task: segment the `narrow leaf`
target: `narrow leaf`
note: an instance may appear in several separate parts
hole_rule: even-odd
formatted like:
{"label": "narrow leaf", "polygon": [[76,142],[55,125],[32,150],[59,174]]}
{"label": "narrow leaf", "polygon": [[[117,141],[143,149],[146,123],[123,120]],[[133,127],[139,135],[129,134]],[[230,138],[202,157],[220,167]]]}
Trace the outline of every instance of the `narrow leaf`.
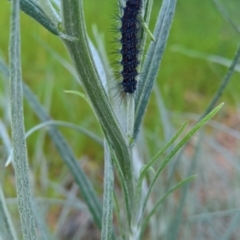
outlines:
{"label": "narrow leaf", "polygon": [[[102,139],[90,131],[82,127],[76,125],[69,122],[53,120],[49,120],[41,123],[35,126],[26,132],[25,136],[25,140],[26,139],[32,134],[38,130],[48,126],[51,125],[55,125],[62,126],[66,127],[71,128],[84,134],[102,146],[103,146],[103,142]],[[5,164],[5,166],[8,166],[12,161],[12,150],[10,150],[10,153],[8,158]],[[1,127],[1,121],[0,123],[0,129]]]}
{"label": "narrow leaf", "polygon": [[[48,132],[53,142],[61,157],[64,162],[68,167],[80,189],[83,196],[92,214],[96,224],[100,228],[101,226],[101,207],[99,201],[91,183],[88,178],[83,171],[77,161],[70,147],[62,135],[55,126],[49,126]],[[41,121],[47,121],[51,119],[49,115],[47,114],[45,110],[40,104],[29,88],[24,84],[23,87],[24,91],[24,95],[28,102],[31,107]]]}
{"label": "narrow leaf", "polygon": [[158,18],[153,35],[156,40],[155,42],[151,42],[150,46],[147,52],[147,56],[144,63],[142,70],[142,77],[143,81],[138,85],[139,87],[138,93],[136,97],[135,115],[134,138],[136,138],[138,132],[141,124],[153,86],[155,80],[158,72],[160,63],[164,52],[170,29],[175,9],[176,4],[176,0],[163,0],[162,6]]}
{"label": "narrow leaf", "polygon": [[2,189],[1,184],[0,187],[0,234],[1,234],[0,236],[4,237],[4,239],[13,240],[17,240],[17,236],[14,228],[12,222],[10,214],[7,208],[7,207],[4,195]]}
{"label": "narrow leaf", "polygon": [[53,120],[49,120],[41,123],[35,126],[28,131],[27,130],[26,137],[27,138],[36,131],[43,128],[43,127],[47,127],[51,125],[63,126],[66,127],[71,128],[82,133],[83,134],[87,136],[102,146],[103,146],[103,140],[92,132],[86,129],[75,124],[69,122]]}
{"label": "narrow leaf", "polygon": [[111,240],[113,235],[113,186],[114,180],[113,167],[112,163],[111,154],[107,141],[105,139],[104,146],[105,155],[104,162],[104,186],[103,203],[103,207],[101,236],[101,240]]}
{"label": "narrow leaf", "polygon": [[[72,151],[72,150],[62,135],[55,126],[49,126],[48,132],[62,159],[66,164],[71,172],[82,193],[85,200],[93,216],[94,220],[96,224],[100,229],[101,226],[101,207],[99,201],[91,183],[77,162],[77,160]],[[47,113],[43,106],[41,105],[36,97],[28,87],[27,85],[23,83],[23,90],[24,96],[27,101],[35,113],[42,122],[49,121],[52,119]],[[0,60],[0,69],[4,74],[7,77],[9,74],[7,66]]]}
{"label": "narrow leaf", "polygon": [[188,182],[194,179],[195,177],[196,179],[196,175],[192,175],[194,176],[191,176],[185,179],[178,183],[166,192],[157,202],[153,208],[147,216],[143,224],[141,229],[142,231],[141,235],[143,234],[146,228],[151,217],[152,216],[155,214],[160,205],[168,196],[170,194],[177,189],[181,187]]}
{"label": "narrow leaf", "polygon": [[155,176],[150,185],[146,198],[145,198],[143,210],[145,209],[147,202],[148,199],[152,189],[157,179],[161,172],[167,164],[173,157],[182,147],[192,136],[197,131],[206,124],[207,121],[209,120],[220,110],[223,105],[223,103],[222,103],[213,110],[205,117],[193,127],[193,128],[177,145],[169,154],[164,160],[161,164],[157,171]]}
{"label": "narrow leaf", "polygon": [[171,140],[162,147],[158,153],[156,153],[156,154],[148,163],[142,170],[141,172],[140,179],[145,177],[146,173],[149,169],[163,153],[170,147],[181,134],[183,132],[187,125],[187,123],[186,121],[174,136],[173,136]]}
{"label": "narrow leaf", "polygon": [[[171,50],[185,55],[186,56],[188,56],[192,58],[201,59],[208,61],[212,63],[216,63],[229,68],[231,65],[233,61],[232,59],[229,59],[221,56],[208,53],[204,52],[197,51],[193,49],[188,48],[184,46],[176,44],[171,47]],[[234,69],[235,71],[240,72],[240,64],[236,64]]]}
{"label": "narrow leaf", "polygon": [[147,171],[151,169],[151,167],[162,154],[169,148],[180,135],[183,131],[185,128],[187,124],[187,122],[186,122],[173,137],[169,142],[164,145],[161,149],[146,165],[142,167],[140,175],[136,185],[136,187],[134,199],[135,204],[134,205],[133,212],[135,224],[138,224],[138,221],[141,217],[143,213],[143,209],[144,210],[141,205],[142,193],[142,184],[143,180],[146,175]]}
{"label": "narrow leaf", "polygon": [[216,8],[222,16],[233,28],[234,29],[238,32],[236,33],[240,33],[240,27],[232,21],[231,17],[229,15],[226,11],[225,9],[220,2],[216,0],[212,0],[212,1],[214,4]]}
{"label": "narrow leaf", "polygon": [[200,119],[201,119],[207,115],[213,108],[215,106],[219,99],[222,95],[228,84],[234,72],[234,70],[236,66],[239,61],[240,57],[240,45],[237,50],[230,66],[218,89],[212,99],[207,108],[202,115]]}
{"label": "narrow leaf", "polygon": [[60,31],[58,29],[51,21],[42,10],[34,1],[30,0],[20,0],[20,6],[21,10],[34,19],[47,29],[49,31],[55,35],[60,35]]}
{"label": "narrow leaf", "polygon": [[33,240],[37,239],[36,236],[35,222],[33,214],[31,189],[29,179],[27,152],[25,137],[23,110],[22,78],[21,77],[21,64],[20,41],[20,25],[19,0],[12,1],[11,20],[10,45],[9,53],[10,63],[10,95],[11,117],[12,144],[13,146],[14,168],[15,172],[17,193],[18,201],[18,207],[20,215],[22,232],[24,240]]}

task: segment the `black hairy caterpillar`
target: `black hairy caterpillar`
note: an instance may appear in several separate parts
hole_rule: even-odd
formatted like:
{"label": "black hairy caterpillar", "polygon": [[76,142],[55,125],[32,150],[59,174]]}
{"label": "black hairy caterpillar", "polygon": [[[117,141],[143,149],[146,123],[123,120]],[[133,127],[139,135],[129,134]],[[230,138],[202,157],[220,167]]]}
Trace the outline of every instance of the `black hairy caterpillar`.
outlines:
{"label": "black hairy caterpillar", "polygon": [[139,28],[140,30],[139,16],[142,5],[142,0],[126,0],[126,6],[122,8],[122,16],[120,17],[121,25],[119,29],[121,36],[120,40],[121,46],[120,52],[122,59],[120,62],[122,69],[120,73],[122,77],[122,81],[121,84],[123,93],[127,94],[131,94],[135,93],[137,86],[138,67],[139,63],[138,57],[139,53]]}

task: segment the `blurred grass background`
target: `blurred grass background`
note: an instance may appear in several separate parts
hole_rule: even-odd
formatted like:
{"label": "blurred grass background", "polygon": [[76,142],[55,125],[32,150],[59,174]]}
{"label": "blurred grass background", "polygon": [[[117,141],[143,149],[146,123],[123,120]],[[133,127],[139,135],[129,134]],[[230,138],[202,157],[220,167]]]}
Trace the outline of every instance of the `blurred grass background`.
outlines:
{"label": "blurred grass background", "polygon": [[[167,109],[179,112],[189,112],[200,114],[205,109],[227,70],[227,68],[204,60],[192,58],[171,50],[174,45],[178,44],[191,49],[232,59],[240,41],[240,37],[220,15],[210,0],[203,0],[200,5],[198,0],[183,0],[178,2],[173,24],[167,46],[160,69],[157,83],[161,89]],[[65,48],[60,40],[51,34],[36,22],[25,14],[21,13],[22,60],[23,78],[40,99],[47,105],[52,116],[56,119],[75,123],[101,134],[98,124],[87,104],[76,97],[67,95],[62,91],[71,89],[80,90],[79,86],[70,74],[44,46],[46,44],[63,57],[69,59]],[[92,26],[96,25],[99,32],[103,34],[105,46],[109,54],[114,50],[111,42],[114,36],[110,28],[115,25],[116,6],[115,1],[109,0],[102,1],[94,0],[83,1],[85,6],[87,29],[90,36],[94,43],[98,40],[93,38]],[[102,159],[103,154],[102,150],[96,143],[85,136],[68,129],[62,128],[77,156],[86,155],[91,159]],[[0,11],[0,27],[1,31],[0,40],[0,53],[8,62],[8,55],[10,3],[2,0]],[[225,111],[233,109],[239,101],[240,84],[238,72],[233,77],[224,94],[221,101],[225,102]],[[153,94],[145,118],[145,122],[150,133],[157,131],[156,135],[161,136],[160,118],[155,114],[156,105]],[[240,19],[237,12],[237,0],[232,0],[230,4],[227,0],[225,5],[231,16],[240,25]],[[29,129],[38,122],[26,103],[25,112],[26,129]],[[40,135],[35,134],[28,139],[28,146],[30,155],[36,154],[36,141]],[[54,159],[59,158],[47,137],[44,147],[50,158]],[[150,27],[152,31],[161,1],[155,0]],[[53,177],[60,167],[58,161],[50,161],[50,167]]]}
{"label": "blurred grass background", "polygon": [[[192,49],[221,56],[228,58],[232,58],[239,42],[240,37],[223,18],[219,14],[210,0],[202,0],[200,6],[197,0],[185,0],[178,3],[167,48],[163,60],[158,79],[158,83],[162,89],[166,104],[168,109],[180,111],[192,111],[200,113],[207,104],[215,91],[226,70],[224,67],[201,60],[193,59],[178,53],[171,51],[171,47],[176,44],[179,44]],[[51,78],[54,82],[54,100],[61,104],[54,106],[55,116],[60,117],[63,111],[59,111],[58,106],[60,106],[67,110],[69,106],[61,89],[71,88],[76,87],[67,71],[59,66],[58,62],[39,44],[38,40],[44,41],[56,51],[65,57],[68,57],[62,43],[26,15],[22,14],[21,26],[22,36],[22,58],[23,74],[25,81],[29,83],[33,89],[41,92],[46,86],[47,78]],[[113,35],[110,29],[115,23],[113,17],[116,13],[116,7],[113,0],[98,1],[94,0],[85,1],[87,29],[91,38],[93,38],[91,25],[96,24],[99,32],[104,34],[106,48],[109,54],[113,49],[111,43]],[[8,1],[3,1],[0,11],[1,17],[0,28],[1,26],[1,34],[0,43],[2,55],[7,56],[9,32],[9,9],[10,5]],[[228,91],[224,95],[224,99],[233,104],[238,96],[239,86],[236,75],[228,87]],[[231,7],[236,0],[232,0],[227,6],[231,11],[230,13],[232,17],[240,22],[237,18],[237,9]],[[152,20],[150,26],[152,30],[156,17],[156,11],[161,2],[156,0],[152,15]],[[79,119],[75,111],[71,116],[72,120]],[[150,109],[148,114],[151,115]]]}
{"label": "blurred grass background", "polygon": [[[176,11],[167,46],[160,69],[157,83],[163,95],[164,101],[168,110],[175,112],[185,119],[185,113],[201,114],[213,96],[227,70],[226,67],[199,59],[189,57],[171,50],[177,44],[191,49],[232,59],[240,41],[240,35],[223,19],[210,0],[178,0]],[[40,99],[43,104],[48,107],[50,112],[54,119],[72,122],[92,130],[101,136],[101,131],[88,105],[77,97],[65,94],[63,90],[80,90],[79,86],[68,71],[62,67],[59,62],[43,45],[46,44],[63,57],[69,60],[66,50],[60,40],[48,32],[32,19],[21,13],[22,59],[23,78]],[[110,30],[115,21],[113,17],[116,12],[115,1],[109,0],[86,0],[85,4],[87,29],[91,39],[96,43],[97,39],[93,38],[92,25],[96,25],[100,33],[104,34],[104,43],[109,54],[114,50],[111,42],[114,35]],[[63,167],[58,155],[49,138],[41,132],[31,136],[28,140],[29,160],[34,161],[39,158],[35,173],[41,175],[42,169],[42,158],[46,159],[49,171],[49,179],[53,180],[62,178],[65,182],[68,171]],[[103,155],[103,150],[99,145],[82,134],[65,128],[60,128],[67,138],[75,153],[83,163],[86,155],[86,170],[95,183],[102,178],[102,169],[96,166],[96,162],[101,162]],[[161,119],[156,114],[157,105],[153,94],[143,123],[147,126],[146,136],[150,138],[149,149],[154,152],[161,143],[154,141],[162,135]],[[235,73],[220,102],[225,102],[225,107],[221,114],[226,115],[236,112],[240,99],[240,90],[239,73]],[[0,11],[0,55],[8,61],[9,24],[10,14],[10,2],[2,0]],[[240,26],[239,7],[239,2],[235,0],[229,1],[225,0],[224,5],[234,21]],[[25,111],[26,130],[32,128],[38,121],[26,104]],[[152,31],[161,1],[155,0],[150,27]],[[11,195],[13,189],[5,188],[6,195]],[[174,122],[179,122],[179,117],[170,119]],[[39,146],[43,149],[44,154],[39,150]],[[7,179],[12,182],[10,174]],[[50,191],[50,196],[55,194]],[[45,140],[40,141],[41,137]]]}

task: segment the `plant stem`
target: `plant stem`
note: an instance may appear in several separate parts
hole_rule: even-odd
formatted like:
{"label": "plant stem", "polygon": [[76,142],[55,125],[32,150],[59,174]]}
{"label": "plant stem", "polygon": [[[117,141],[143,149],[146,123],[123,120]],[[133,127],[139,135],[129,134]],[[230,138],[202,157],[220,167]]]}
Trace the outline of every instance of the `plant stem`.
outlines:
{"label": "plant stem", "polygon": [[70,41],[64,38],[63,40],[67,48],[72,59],[78,75],[87,94],[104,132],[113,147],[122,170],[127,187],[127,192],[130,204],[133,205],[133,175],[131,165],[131,158],[126,137],[120,126],[99,77],[93,60],[89,46],[84,19],[82,0],[72,0],[70,1],[62,0],[63,25],[67,35],[72,36],[78,40],[74,41]]}

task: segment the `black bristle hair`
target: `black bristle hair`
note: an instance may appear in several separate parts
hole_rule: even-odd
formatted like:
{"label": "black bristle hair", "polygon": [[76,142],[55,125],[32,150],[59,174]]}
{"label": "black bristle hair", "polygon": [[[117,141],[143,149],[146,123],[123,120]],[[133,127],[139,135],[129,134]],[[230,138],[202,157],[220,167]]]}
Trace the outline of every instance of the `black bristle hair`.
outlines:
{"label": "black bristle hair", "polygon": [[130,96],[135,94],[137,89],[138,80],[139,74],[138,70],[139,62],[139,55],[141,51],[139,45],[139,32],[141,28],[139,18],[139,14],[141,13],[142,3],[143,0],[125,0],[125,6],[119,6],[121,14],[119,17],[120,27],[117,29],[121,36],[118,41],[121,46],[119,50],[114,51],[121,55],[121,59],[118,63],[122,69],[118,73],[121,77],[121,81],[118,85],[118,91],[117,98],[119,95],[123,99],[126,95]]}

